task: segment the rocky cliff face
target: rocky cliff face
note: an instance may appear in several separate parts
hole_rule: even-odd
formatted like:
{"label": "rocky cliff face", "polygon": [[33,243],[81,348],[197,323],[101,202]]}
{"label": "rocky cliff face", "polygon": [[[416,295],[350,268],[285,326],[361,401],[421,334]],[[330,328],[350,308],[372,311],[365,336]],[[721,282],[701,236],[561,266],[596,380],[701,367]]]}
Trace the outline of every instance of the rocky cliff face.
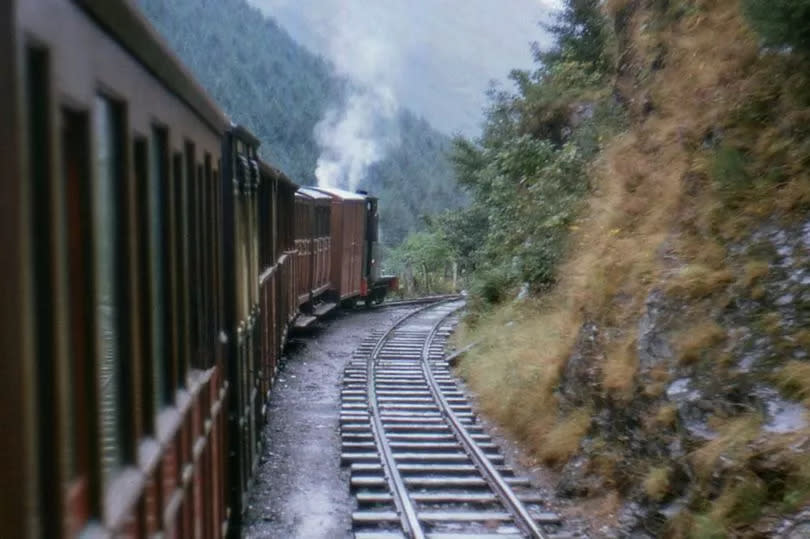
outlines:
{"label": "rocky cliff face", "polygon": [[[581,500],[619,494],[620,506],[615,537],[804,537],[810,534],[810,175],[810,79],[800,59],[788,52],[763,50],[733,0],[615,0],[606,4],[615,21],[620,54],[614,93],[629,115],[630,129],[605,144],[592,170],[593,194],[573,233],[556,288],[535,303],[507,307],[467,333],[484,341],[460,369],[482,397],[482,406],[541,461],[558,470],[557,494]],[[506,328],[503,320],[520,320]]]}
{"label": "rocky cliff face", "polygon": [[[585,398],[595,399],[592,423],[575,456],[564,465],[557,492],[566,496],[595,496],[607,488],[619,488],[626,501],[617,535],[631,532],[640,537],[678,531],[671,522],[694,506],[713,507],[712,501],[729,503],[714,513],[717,521],[704,524],[726,533],[725,517],[732,517],[754,535],[771,536],[801,525],[792,536],[808,530],[801,507],[810,485],[802,485],[810,453],[810,435],[806,406],[810,341],[810,220],[793,224],[765,222],[743,240],[730,244],[727,265],[729,285],[697,301],[683,299],[672,282],[686,266],[675,267],[648,295],[638,321],[638,337],[635,347],[638,369],[632,389],[621,398],[605,396],[601,382],[600,326],[591,322],[583,325],[574,351],[565,368],[558,391],[565,406],[580,406]],[[693,318],[697,309],[703,324],[683,330],[683,320]]]}

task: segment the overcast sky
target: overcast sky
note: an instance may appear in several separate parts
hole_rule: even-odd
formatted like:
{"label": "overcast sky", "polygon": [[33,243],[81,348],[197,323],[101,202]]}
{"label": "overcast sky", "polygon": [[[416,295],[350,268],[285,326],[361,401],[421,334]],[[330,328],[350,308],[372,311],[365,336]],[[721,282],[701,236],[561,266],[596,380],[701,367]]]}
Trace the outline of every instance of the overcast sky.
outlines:
{"label": "overcast sky", "polygon": [[547,19],[560,0],[248,0],[276,20],[302,45],[332,61],[340,73],[367,85],[377,86],[383,94],[391,94],[394,100],[428,119],[437,128],[449,134],[459,132],[469,135],[478,134],[486,99],[484,94],[491,80],[505,81],[511,68],[532,68],[530,45],[533,40],[548,46],[548,38],[537,23]]}

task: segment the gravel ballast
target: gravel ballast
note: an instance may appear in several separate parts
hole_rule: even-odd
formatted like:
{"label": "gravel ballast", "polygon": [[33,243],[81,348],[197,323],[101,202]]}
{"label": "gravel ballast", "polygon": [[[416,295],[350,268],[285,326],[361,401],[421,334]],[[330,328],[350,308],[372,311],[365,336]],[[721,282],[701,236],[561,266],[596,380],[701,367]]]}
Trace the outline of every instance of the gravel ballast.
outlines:
{"label": "gravel ballast", "polygon": [[266,538],[337,539],[351,536],[351,514],[355,507],[349,489],[349,471],[340,467],[340,442],[339,427],[340,393],[342,373],[355,348],[375,329],[386,329],[402,316],[419,306],[408,306],[367,311],[341,312],[312,330],[309,335],[300,336],[289,346],[270,399],[268,421],[263,430],[264,444],[262,459],[252,487],[242,533],[245,538]]}

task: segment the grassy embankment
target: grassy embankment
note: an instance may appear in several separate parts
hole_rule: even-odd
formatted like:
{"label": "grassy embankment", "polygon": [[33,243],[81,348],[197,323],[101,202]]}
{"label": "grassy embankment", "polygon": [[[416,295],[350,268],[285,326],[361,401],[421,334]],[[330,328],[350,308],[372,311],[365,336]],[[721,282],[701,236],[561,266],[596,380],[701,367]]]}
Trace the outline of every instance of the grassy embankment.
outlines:
{"label": "grassy embankment", "polygon": [[[613,0],[605,8],[614,20],[620,50],[614,87],[625,99],[630,127],[604,144],[588,172],[592,187],[585,207],[570,232],[564,261],[560,264],[555,285],[549,291],[526,302],[504,304],[461,330],[460,342],[481,341],[463,362],[459,370],[479,396],[483,411],[507,429],[539,461],[559,468],[579,452],[585,435],[600,439],[592,420],[602,404],[660,397],[671,380],[670,368],[639,378],[639,320],[654,289],[683,307],[670,338],[679,365],[707,364],[711,376],[723,376],[730,363],[727,342],[734,337],[712,315],[739,296],[763,294],[758,282],[768,274],[768,260],[752,258],[741,263],[730,261],[729,248],[765,221],[790,222],[810,209],[810,73],[799,55],[761,49],[736,0],[629,1]],[[810,462],[806,453],[786,451],[796,437],[773,438],[776,447],[752,448],[748,442],[758,437],[760,418],[753,413],[732,418],[718,415],[712,424],[718,435],[687,455],[694,473],[686,510],[669,525],[670,534],[712,537],[745,529],[767,506],[776,512],[806,503],[810,488],[797,486],[810,479]],[[670,462],[643,455],[614,454],[607,441],[602,461],[591,459],[587,466],[615,491],[601,494],[618,499],[641,488],[652,501],[665,499],[671,489]],[[790,463],[781,481],[795,486],[773,495],[748,468],[753,457],[766,451],[779,451]],[[578,400],[562,398],[558,389],[568,361],[588,345],[593,362],[592,384],[583,384]],[[810,366],[795,359],[773,370],[773,381],[805,403],[810,396]],[[675,407],[660,400],[640,422],[652,433],[677,422]],[[742,479],[724,484],[717,495],[707,492],[721,455]],[[594,324],[600,330],[595,342],[583,343],[583,324]],[[803,338],[794,334],[791,346]]]}

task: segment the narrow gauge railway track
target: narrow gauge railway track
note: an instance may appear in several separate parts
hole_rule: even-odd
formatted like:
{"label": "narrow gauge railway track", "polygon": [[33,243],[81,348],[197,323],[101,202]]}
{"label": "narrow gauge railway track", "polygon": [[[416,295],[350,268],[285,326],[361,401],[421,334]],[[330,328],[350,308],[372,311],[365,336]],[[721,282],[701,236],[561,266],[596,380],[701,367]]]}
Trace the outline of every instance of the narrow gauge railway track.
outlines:
{"label": "narrow gauge railway track", "polygon": [[426,296],[408,299],[396,300],[387,300],[378,304],[372,305],[371,308],[379,308],[396,307],[412,305],[429,304],[461,298],[456,294],[448,294],[446,295],[442,295]]}
{"label": "narrow gauge railway track", "polygon": [[506,465],[502,454],[478,422],[464,394],[456,385],[444,357],[444,346],[456,322],[455,315],[464,302],[456,297],[423,307],[401,318],[390,330],[373,334],[357,351],[344,373],[341,414],[342,462],[351,467],[351,483],[359,509],[351,516],[356,539],[427,538],[431,539],[546,538],[548,530],[556,531],[560,523],[558,515],[544,510],[541,499],[525,478],[519,477]]}

